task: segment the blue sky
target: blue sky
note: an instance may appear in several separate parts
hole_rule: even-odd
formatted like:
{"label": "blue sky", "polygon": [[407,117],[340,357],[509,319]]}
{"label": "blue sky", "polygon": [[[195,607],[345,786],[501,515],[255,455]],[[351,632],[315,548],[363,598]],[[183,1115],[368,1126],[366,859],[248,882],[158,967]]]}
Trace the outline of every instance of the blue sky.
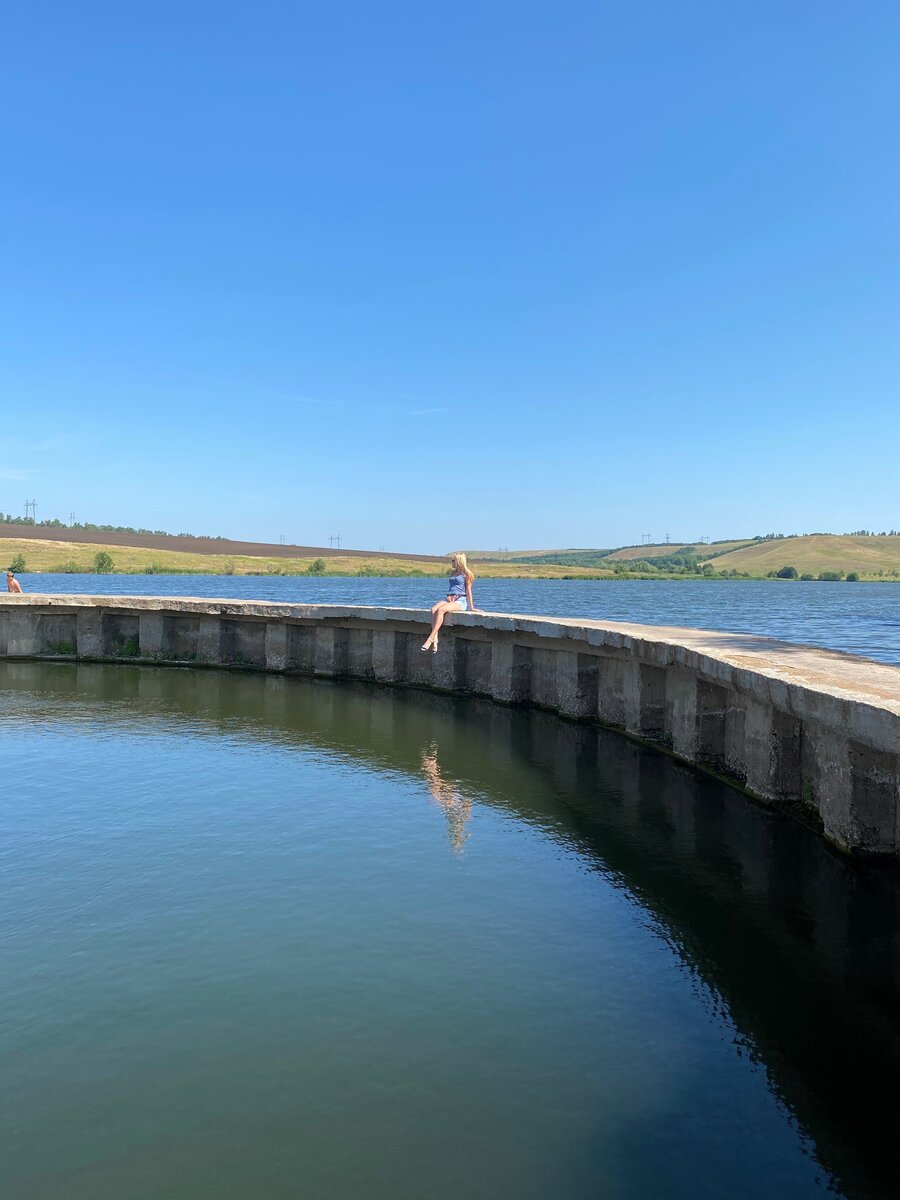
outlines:
{"label": "blue sky", "polygon": [[441,552],[454,547],[609,546],[670,534],[673,539],[900,526],[896,460],[900,436],[900,252],[896,3],[756,2],[751,3],[411,2],[13,2],[5,7],[2,53],[0,509],[18,511],[34,496],[40,515],[318,544],[340,532],[345,545]]}

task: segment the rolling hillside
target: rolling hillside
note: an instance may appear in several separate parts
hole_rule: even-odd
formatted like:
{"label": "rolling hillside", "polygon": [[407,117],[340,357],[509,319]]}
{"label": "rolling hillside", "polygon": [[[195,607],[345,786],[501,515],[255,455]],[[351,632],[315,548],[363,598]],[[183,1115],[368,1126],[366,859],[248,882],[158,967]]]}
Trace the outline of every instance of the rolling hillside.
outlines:
{"label": "rolling hillside", "polygon": [[[398,575],[446,576],[448,557],[384,552],[366,552],[185,537],[0,525],[0,567],[24,557],[26,572],[91,572],[97,553],[108,552],[118,573],[148,573]],[[478,575],[509,578],[620,577],[639,575],[655,578],[696,576],[702,572],[763,578],[786,567],[816,577],[823,572],[856,573],[863,579],[900,579],[900,535],[876,536],[817,534],[773,539],[746,539],[707,544],[670,543],[610,550],[603,549],[508,551],[499,558],[486,551],[470,553]]]}
{"label": "rolling hillside", "polygon": [[[510,551],[504,555],[504,561],[545,567],[555,563],[573,570],[577,565],[602,573],[626,570],[632,565],[645,564],[651,567],[658,561],[661,574],[681,566],[681,573],[691,573],[690,561],[693,556],[695,574],[706,565],[716,574],[734,572],[740,575],[762,578],[785,567],[794,567],[798,573],[816,576],[823,572],[856,573],[868,579],[900,579],[900,535],[812,534],[799,536],[763,539],[758,538],[725,540],[709,544],[676,542],[624,547],[614,550],[564,550]],[[639,572],[647,573],[647,567],[638,567]]]}
{"label": "rolling hillside", "polygon": [[[6,537],[0,540],[0,566],[7,566],[22,556],[25,573],[91,573],[94,569],[94,559],[98,553],[107,553],[112,560],[112,572],[136,575],[140,573],[250,575],[335,575],[432,576],[446,579],[450,567],[446,558],[350,553],[298,553],[299,548],[277,547],[282,553],[232,554],[211,552],[207,547],[200,553],[103,542],[78,542],[61,539]],[[595,571],[556,564],[526,564],[478,563],[477,574],[482,577],[553,578],[597,575]],[[293,549],[293,555],[284,555],[285,549]],[[270,551],[270,547],[259,546],[260,550]]]}
{"label": "rolling hillside", "polygon": [[0,539],[16,539],[43,540],[59,543],[83,543],[95,546],[140,548],[159,551],[175,551],[193,555],[214,556],[246,556],[275,558],[344,557],[398,560],[402,561],[444,563],[445,557],[378,551],[357,550],[278,543],[272,544],[219,538],[119,530],[101,530],[70,527],[11,524],[0,524]]}
{"label": "rolling hillside", "polygon": [[605,556],[611,552],[607,549],[585,549],[564,548],[560,549],[540,549],[524,550],[520,549],[488,550],[466,550],[468,562],[509,562],[546,561],[556,562],[572,556]]}
{"label": "rolling hillside", "polygon": [[628,547],[613,551],[608,556],[609,561],[632,561],[645,560],[650,561],[654,558],[666,557],[675,553],[684,546],[691,549],[701,561],[705,561],[705,555],[711,558],[741,547],[754,544],[749,538],[712,544],[671,542],[664,544],[644,545],[637,547]]}
{"label": "rolling hillside", "polygon": [[[900,536],[869,536],[815,534],[804,536],[756,542],[709,560],[716,570],[735,570],[762,576],[786,566],[794,566],[799,573],[817,574],[824,571],[856,572],[868,576],[900,574]],[[701,550],[714,548],[701,546]]]}

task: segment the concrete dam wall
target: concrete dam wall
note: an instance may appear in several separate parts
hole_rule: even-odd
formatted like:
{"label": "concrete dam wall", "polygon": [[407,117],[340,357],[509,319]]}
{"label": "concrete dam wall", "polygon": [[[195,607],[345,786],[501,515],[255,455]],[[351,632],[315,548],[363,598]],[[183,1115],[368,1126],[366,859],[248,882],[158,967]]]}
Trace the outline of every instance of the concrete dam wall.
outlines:
{"label": "concrete dam wall", "polygon": [[108,661],[258,670],[356,679],[488,697],[500,703],[535,705],[571,719],[602,724],[664,750],[683,761],[724,776],[756,798],[800,816],[844,851],[900,859],[900,669],[856,657],[745,635],[584,620],[489,614],[456,614],[444,625],[438,654],[419,650],[428,628],[428,614],[417,610],[170,598],[27,595],[0,597],[0,658]]}

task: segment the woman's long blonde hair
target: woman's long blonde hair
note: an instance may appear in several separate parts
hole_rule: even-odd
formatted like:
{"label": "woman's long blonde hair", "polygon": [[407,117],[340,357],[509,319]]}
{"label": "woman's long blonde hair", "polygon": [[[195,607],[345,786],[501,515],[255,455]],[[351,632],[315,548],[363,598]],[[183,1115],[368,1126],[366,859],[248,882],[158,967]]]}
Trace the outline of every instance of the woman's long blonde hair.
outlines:
{"label": "woman's long blonde hair", "polygon": [[468,567],[467,563],[466,554],[462,552],[456,552],[451,557],[451,566],[454,573],[463,573],[466,577],[470,584],[475,578],[474,572]]}

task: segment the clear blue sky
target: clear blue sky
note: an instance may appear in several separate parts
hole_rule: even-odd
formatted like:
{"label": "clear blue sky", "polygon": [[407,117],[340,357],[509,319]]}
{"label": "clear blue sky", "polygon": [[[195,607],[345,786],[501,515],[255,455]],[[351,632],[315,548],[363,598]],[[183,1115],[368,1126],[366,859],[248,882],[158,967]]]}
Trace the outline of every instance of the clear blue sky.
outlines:
{"label": "clear blue sky", "polygon": [[158,0],[15,0],[4,7],[2,49],[0,509],[19,511],[34,496],[40,517],[66,518],[321,544],[338,532],[346,545],[441,552],[456,547],[605,546],[656,538],[900,527],[900,266],[897,3],[782,0],[623,3],[509,0],[448,3]]}

